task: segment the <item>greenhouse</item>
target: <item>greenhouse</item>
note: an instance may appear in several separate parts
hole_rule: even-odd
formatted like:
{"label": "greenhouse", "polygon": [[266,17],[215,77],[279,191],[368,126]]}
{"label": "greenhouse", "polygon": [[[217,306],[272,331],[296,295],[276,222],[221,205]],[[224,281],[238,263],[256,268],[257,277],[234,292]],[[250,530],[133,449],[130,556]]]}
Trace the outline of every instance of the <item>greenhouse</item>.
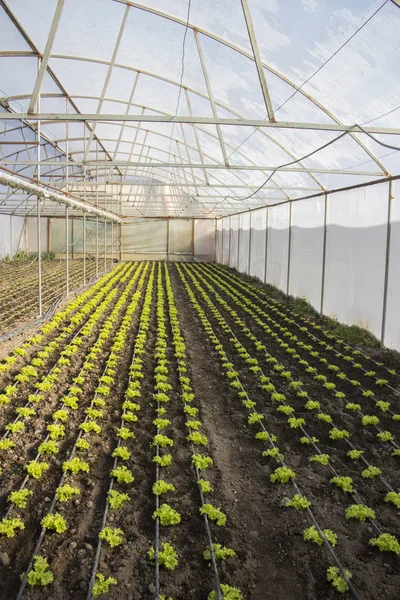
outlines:
{"label": "greenhouse", "polygon": [[0,600],[59,600],[271,600],[398,599],[400,587],[400,316],[400,0],[163,0],[0,0]]}

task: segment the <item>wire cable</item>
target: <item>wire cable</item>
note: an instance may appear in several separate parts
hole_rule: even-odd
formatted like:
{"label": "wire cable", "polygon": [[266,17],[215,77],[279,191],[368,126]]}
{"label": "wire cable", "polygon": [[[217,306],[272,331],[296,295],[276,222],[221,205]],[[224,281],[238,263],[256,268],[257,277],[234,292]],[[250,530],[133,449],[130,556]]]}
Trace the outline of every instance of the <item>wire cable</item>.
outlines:
{"label": "wire cable", "polygon": [[[281,104],[273,111],[271,116],[273,116],[296,95],[301,89],[323,69],[345,46],[362,30],[389,1],[390,0],[385,0],[385,2],[350,36],[347,40],[314,71],[300,86],[296,87],[293,93]],[[227,160],[244,144],[253,136],[257,129],[255,129],[248,137],[243,140],[239,146],[228,155]]]}
{"label": "wire cable", "polygon": [[379,140],[374,136],[370,133],[365,130],[361,125],[357,125],[358,128],[375,142],[382,146],[396,151],[400,151],[400,147],[397,147],[383,142]]}
{"label": "wire cable", "polygon": [[302,161],[319,152],[337,141],[349,133],[345,131],[333,139],[323,145],[300,158],[294,160],[284,164],[280,165],[275,168],[264,182],[253,192],[247,196],[242,198],[227,196],[223,199],[215,204],[213,209],[214,211],[215,207],[228,199],[238,201],[244,201],[251,198],[261,190],[269,181],[272,177],[279,169],[290,166],[297,163]]}

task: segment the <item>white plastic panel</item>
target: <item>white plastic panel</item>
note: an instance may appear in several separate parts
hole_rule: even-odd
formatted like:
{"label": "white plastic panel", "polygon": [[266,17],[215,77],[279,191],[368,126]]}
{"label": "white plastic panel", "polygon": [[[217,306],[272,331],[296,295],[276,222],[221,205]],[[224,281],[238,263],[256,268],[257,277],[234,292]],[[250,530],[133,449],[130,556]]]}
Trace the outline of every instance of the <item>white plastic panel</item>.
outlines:
{"label": "white plastic panel", "polygon": [[228,265],[229,259],[230,237],[230,217],[225,217],[227,218],[222,219],[223,224],[222,225],[222,264]]}
{"label": "white plastic panel", "polygon": [[217,263],[221,263],[223,262],[222,255],[222,247],[223,223],[223,219],[220,219],[216,221],[216,255],[215,259]]}
{"label": "white plastic panel", "polygon": [[238,215],[231,216],[231,240],[230,247],[229,266],[236,269],[238,262],[238,253],[239,231],[239,219]]}
{"label": "white plastic panel", "polygon": [[252,226],[250,248],[250,275],[258,278],[262,281],[264,281],[265,269],[266,234],[266,209],[261,209],[253,212],[252,215]]}
{"label": "white plastic panel", "polygon": [[396,181],[392,183],[391,233],[388,279],[387,304],[384,343],[384,344],[389,347],[400,351],[400,321],[399,317],[400,295],[400,279],[399,275],[400,271],[400,182]]}
{"label": "white plastic panel", "polygon": [[348,324],[354,324],[369,330],[379,338],[381,333],[386,246],[388,203],[388,184],[377,185],[333,194],[328,197],[327,228],[326,268],[323,310],[326,314]]}
{"label": "white plastic panel", "polygon": [[[20,217],[4,215],[0,215],[0,258],[3,258],[7,256],[14,255],[17,250],[25,250],[25,239],[23,235],[24,218]],[[12,248],[11,245],[11,240],[12,242]]]}
{"label": "white plastic panel", "polygon": [[216,235],[216,220],[206,220],[198,219],[194,221],[194,255],[197,260],[206,261],[212,261],[214,258]]}
{"label": "white plastic panel", "polygon": [[148,254],[159,253],[166,253],[167,249],[167,220],[142,220],[132,223],[128,223],[123,226],[122,237],[123,253],[144,253]]}
{"label": "white plastic panel", "polygon": [[284,204],[269,208],[268,225],[268,236],[266,282],[271,284],[286,292],[287,288],[288,257],[289,241],[289,222],[290,204]]}
{"label": "white plastic panel", "polygon": [[[33,253],[37,253],[38,248],[37,243],[37,217],[31,217],[27,219],[27,231],[28,247],[27,251]],[[42,252],[47,251],[48,247],[48,218],[41,218],[41,231],[40,248]]]}
{"label": "white plastic panel", "polygon": [[325,203],[324,196],[292,203],[292,210],[291,252],[290,263],[289,294],[298,297],[304,297],[318,310],[320,309],[322,276],[324,211]]}
{"label": "white plastic panel", "polygon": [[169,219],[169,252],[172,254],[187,254],[192,255],[193,251],[192,238],[192,219]]}
{"label": "white plastic panel", "polygon": [[251,213],[245,213],[239,216],[239,252],[238,269],[240,272],[248,274],[249,264],[249,255],[250,233],[250,225]]}

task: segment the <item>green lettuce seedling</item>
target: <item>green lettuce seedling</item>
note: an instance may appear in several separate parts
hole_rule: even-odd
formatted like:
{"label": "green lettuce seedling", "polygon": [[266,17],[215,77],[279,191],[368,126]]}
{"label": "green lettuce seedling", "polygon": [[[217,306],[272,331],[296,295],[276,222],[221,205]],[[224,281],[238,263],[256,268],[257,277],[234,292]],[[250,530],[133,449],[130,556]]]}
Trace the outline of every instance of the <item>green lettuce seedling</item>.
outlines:
{"label": "green lettuce seedling", "polygon": [[32,491],[25,488],[21,490],[12,492],[9,495],[7,499],[10,502],[20,508],[25,508],[27,504],[27,500],[30,495],[31,497],[33,493]]}
{"label": "green lettuce seedling", "polygon": [[[239,589],[235,587],[230,586],[226,584],[221,584],[220,589],[222,593],[223,600],[243,600],[243,596]],[[208,596],[208,600],[218,600],[217,592],[213,589]]]}
{"label": "green lettuce seedling", "polygon": [[368,543],[373,546],[377,546],[381,552],[393,552],[398,555],[400,554],[400,545],[396,537],[388,533],[384,533],[379,536],[375,538],[371,538]]}
{"label": "green lettuce seedling", "polygon": [[349,493],[353,492],[353,481],[351,477],[345,476],[336,476],[330,479],[331,484],[332,483],[343,490],[344,491]]}
{"label": "green lettuce seedling", "polygon": [[286,507],[291,507],[295,509],[296,510],[304,510],[308,508],[311,504],[311,503],[306,497],[299,494],[295,494],[292,499],[287,500],[285,504]]}
{"label": "green lettuce seedling", "polygon": [[154,519],[159,518],[161,526],[167,526],[174,525],[180,523],[181,519],[179,512],[174,509],[170,506],[164,502],[152,515]]}
{"label": "green lettuce seedling", "polygon": [[68,501],[69,500],[75,495],[80,495],[80,490],[78,487],[74,487],[68,484],[64,484],[56,489],[57,498],[59,502],[63,503]]}
{"label": "green lettuce seedling", "polygon": [[374,519],[376,518],[375,511],[365,505],[361,504],[353,504],[346,509],[345,513],[346,519],[356,519],[363,523],[368,518]]}
{"label": "green lettuce seedling", "polygon": [[169,492],[173,492],[177,490],[176,489],[174,485],[165,481],[161,479],[154,483],[152,488],[153,494],[158,496]]}
{"label": "green lettuce seedling", "polygon": [[108,592],[111,585],[117,585],[117,580],[111,576],[106,579],[104,575],[97,573],[96,576],[96,580],[93,586],[92,593],[94,597],[104,594]]}
{"label": "green lettuce seedling", "polygon": [[296,477],[296,476],[295,472],[291,469],[287,467],[278,467],[270,476],[270,480],[273,482],[286,483],[291,479]]}
{"label": "green lettuce seedling", "polygon": [[[327,570],[327,581],[332,583],[333,587],[335,587],[339,592],[344,593],[349,589],[345,579],[340,573],[338,567],[330,566]],[[346,569],[345,568],[345,572],[348,579],[350,579],[352,576],[351,572]]]}
{"label": "green lettuce seedling", "polygon": [[[161,548],[159,552],[159,562],[160,566],[165,566],[169,570],[173,570],[177,567],[178,563],[178,556],[175,550],[171,544],[167,543],[162,543]],[[148,552],[149,559],[154,561],[155,557],[155,551],[153,547],[151,547]]]}
{"label": "green lettuce seedling", "polygon": [[[235,557],[236,553],[233,549],[225,547],[217,543],[212,544],[214,555],[216,560],[225,560],[228,558]],[[211,553],[210,548],[207,547],[203,552],[203,556],[205,560],[210,561],[211,559]]]}
{"label": "green lettuce seedling", "polygon": [[104,527],[99,534],[99,538],[105,541],[113,548],[119,546],[123,541],[123,537],[124,535],[122,529],[118,528]]}
{"label": "green lettuce seedling", "polygon": [[[45,586],[51,583],[54,579],[54,575],[49,569],[48,560],[38,554],[34,559],[34,563],[32,568],[28,574],[27,581],[29,585],[34,586]],[[23,580],[24,574],[21,577]]]}
{"label": "green lettuce seedling", "polygon": [[59,513],[55,513],[53,514],[48,514],[41,520],[41,524],[44,529],[50,529],[55,531],[58,533],[62,533],[67,530],[67,526],[65,518]]}
{"label": "green lettuce seedling", "polygon": [[[303,539],[306,541],[310,541],[315,543],[321,546],[324,542],[323,538],[320,535],[316,527],[314,525],[304,530],[303,531]],[[323,533],[326,539],[330,544],[334,548],[337,544],[337,536],[332,530],[326,529],[322,529]]]}
{"label": "green lettuce seedling", "polygon": [[15,529],[21,529],[21,530],[25,529],[25,525],[20,518],[16,517],[17,518],[3,518],[0,522],[0,535],[3,535],[9,538],[15,537]]}
{"label": "green lettuce seedling", "polygon": [[225,526],[226,522],[226,516],[219,507],[217,508],[213,506],[213,505],[209,503],[205,503],[199,510],[202,515],[206,514],[211,521],[215,521],[218,526]]}

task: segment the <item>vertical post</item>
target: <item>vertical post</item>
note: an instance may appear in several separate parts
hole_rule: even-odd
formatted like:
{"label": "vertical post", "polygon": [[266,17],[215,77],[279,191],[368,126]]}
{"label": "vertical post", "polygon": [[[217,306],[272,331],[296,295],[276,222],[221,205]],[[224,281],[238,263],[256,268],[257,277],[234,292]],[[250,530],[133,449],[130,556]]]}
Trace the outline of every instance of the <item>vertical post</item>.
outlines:
{"label": "vertical post", "polygon": [[231,220],[231,216],[229,216],[229,236],[228,253],[228,265],[226,266],[230,267],[231,248],[231,224],[232,226]]}
{"label": "vertical post", "polygon": [[252,217],[253,213],[251,211],[250,213],[250,223],[249,228],[250,226],[249,233],[249,240],[248,259],[248,270],[247,274],[250,275],[251,264],[251,260],[252,240]]}
{"label": "vertical post", "polygon": [[119,227],[119,233],[120,237],[119,244],[119,260],[122,261],[122,225],[120,222]]}
{"label": "vertical post", "polygon": [[[66,216],[65,239],[66,265],[66,292],[67,298],[69,295],[69,210],[67,205],[66,208]],[[69,167],[68,163],[69,159],[69,124],[67,120],[66,125],[66,168],[66,192],[68,195],[69,185]],[[66,97],[66,111],[68,114],[68,97]]]}
{"label": "vertical post", "polygon": [[[41,252],[41,208],[39,196],[37,196],[37,239],[38,273],[38,315],[40,319],[42,316],[42,275]],[[37,179],[38,185],[40,185],[41,177],[41,170],[40,166],[41,154],[41,147],[40,143],[41,139],[41,124],[39,120],[37,123],[37,159],[38,163],[37,168]],[[40,92],[37,99],[37,112],[40,113]],[[38,62],[38,72],[40,72],[41,60],[39,57]]]}
{"label": "vertical post", "polygon": [[[37,238],[38,260],[38,308],[39,313],[38,315],[40,319],[42,316],[42,276],[41,253],[41,211],[40,200],[37,196]],[[40,168],[38,163],[38,169]]]}
{"label": "vertical post", "polygon": [[72,260],[75,260],[75,239],[74,241],[75,233],[75,227],[74,222],[75,224],[75,220],[73,217],[71,220],[71,248]]}
{"label": "vertical post", "polygon": [[264,276],[264,283],[267,283],[267,276],[268,256],[268,248],[269,228],[269,208],[267,205],[266,210],[266,230],[265,251],[265,255]]}
{"label": "vertical post", "polygon": [[289,220],[288,242],[288,255],[287,276],[287,280],[286,291],[287,295],[289,295],[290,283],[290,279],[291,257],[291,253],[292,231],[292,201],[290,201]]}
{"label": "vertical post", "polygon": [[12,260],[13,256],[13,239],[12,222],[12,216],[10,213],[10,260]]}
{"label": "vertical post", "polygon": [[170,243],[170,218],[168,218],[167,221],[167,261],[169,261]]}
{"label": "vertical post", "polygon": [[83,216],[83,221],[82,225],[83,229],[83,280],[84,286],[86,283],[86,213],[84,213]]}
{"label": "vertical post", "polygon": [[191,245],[193,261],[194,261],[195,255],[195,242],[194,244],[195,237],[194,220],[192,217],[191,239]]}
{"label": "vertical post", "polygon": [[48,217],[47,237],[47,252],[50,252],[50,246],[51,234],[52,218]]}
{"label": "vertical post", "polygon": [[69,210],[68,206],[66,206],[65,217],[66,221],[65,232],[65,242],[66,262],[66,292],[67,298],[69,295]]}
{"label": "vertical post", "polygon": [[111,225],[111,266],[113,265],[113,261],[114,243],[114,223],[112,220]]}
{"label": "vertical post", "polygon": [[391,222],[392,212],[392,181],[389,182],[388,207],[387,223],[386,242],[385,274],[384,279],[383,304],[382,314],[381,337],[380,342],[382,347],[384,346],[386,327],[387,300],[388,296],[388,288],[390,265],[390,256],[391,240],[392,226]]}
{"label": "vertical post", "polygon": [[[217,238],[217,219],[214,219],[214,238],[213,257],[213,263],[217,262],[216,261],[216,256]],[[217,257],[220,259],[220,256]]]}
{"label": "vertical post", "polygon": [[107,255],[106,238],[106,226],[107,222],[108,221],[104,220],[104,271],[106,271],[107,265]]}
{"label": "vertical post", "polygon": [[96,280],[98,277],[99,269],[98,264],[98,260],[99,248],[98,244],[99,236],[99,227],[98,216],[96,216]]}
{"label": "vertical post", "polygon": [[329,195],[325,194],[324,213],[323,236],[323,249],[322,264],[321,287],[321,295],[320,314],[322,317],[323,313],[324,302],[325,282],[326,260],[327,233],[327,216],[328,200],[328,196]]}
{"label": "vertical post", "polygon": [[241,229],[241,215],[238,215],[238,236],[237,253],[236,266],[236,270],[240,271],[239,270],[239,259],[240,253]]}

